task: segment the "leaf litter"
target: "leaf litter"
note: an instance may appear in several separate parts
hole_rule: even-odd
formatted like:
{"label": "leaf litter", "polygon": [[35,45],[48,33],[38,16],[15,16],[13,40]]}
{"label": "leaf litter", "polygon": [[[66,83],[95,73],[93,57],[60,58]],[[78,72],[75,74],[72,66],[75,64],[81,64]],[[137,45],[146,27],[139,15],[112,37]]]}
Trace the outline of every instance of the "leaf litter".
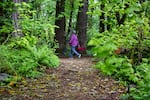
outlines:
{"label": "leaf litter", "polygon": [[35,79],[25,79],[22,83],[17,85],[17,87],[7,88],[3,88],[5,87],[0,88],[0,98],[2,98],[2,100],[119,100],[119,96],[125,92],[125,87],[110,77],[102,75],[99,71],[94,68],[93,67],[94,63],[92,59],[93,58],[87,57],[86,58],[82,58],[78,59],[78,58],[73,59],[65,58],[60,58],[61,62],[60,66],[57,68],[50,68],[46,69],[44,74],[40,77]]}

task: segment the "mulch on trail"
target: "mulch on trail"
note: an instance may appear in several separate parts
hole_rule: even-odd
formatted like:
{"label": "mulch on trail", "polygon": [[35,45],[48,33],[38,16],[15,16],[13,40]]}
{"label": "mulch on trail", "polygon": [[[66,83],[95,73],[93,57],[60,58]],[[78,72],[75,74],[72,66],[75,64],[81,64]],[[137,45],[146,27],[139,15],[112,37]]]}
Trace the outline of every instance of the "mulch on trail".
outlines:
{"label": "mulch on trail", "polygon": [[103,76],[100,72],[96,70],[93,66],[92,58],[84,57],[86,58],[79,58],[81,59],[76,58],[74,59],[64,58],[60,58],[61,63],[59,67],[55,69],[51,68],[47,69],[45,73],[40,77],[36,79],[27,79],[26,84],[21,84],[19,85],[15,88],[4,88],[0,90],[0,98],[2,98],[2,100],[119,100],[119,96],[123,93],[124,93],[125,89],[123,86],[116,81],[109,77]]}

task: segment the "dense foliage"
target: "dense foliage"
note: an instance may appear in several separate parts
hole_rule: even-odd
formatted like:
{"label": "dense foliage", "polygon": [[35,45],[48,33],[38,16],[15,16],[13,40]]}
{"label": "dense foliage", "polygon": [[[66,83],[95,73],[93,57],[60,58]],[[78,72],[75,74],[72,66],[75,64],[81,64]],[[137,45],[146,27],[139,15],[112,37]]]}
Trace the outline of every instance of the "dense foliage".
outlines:
{"label": "dense foliage", "polygon": [[[148,10],[148,6],[144,6],[150,2],[145,2],[142,4],[133,1],[129,2],[129,1],[123,3],[127,3],[129,5],[128,9],[123,8],[124,5],[121,1],[117,6],[116,3],[112,1],[111,3],[106,5],[104,11],[111,20],[106,20],[105,19],[106,23],[111,24],[111,30],[107,30],[103,33],[95,34],[93,38],[89,43],[90,46],[93,46],[93,52],[95,57],[99,59],[99,61],[96,66],[96,68],[100,69],[104,74],[108,75],[112,75],[120,81],[121,81],[128,85],[129,89],[126,95],[121,98],[124,99],[128,99],[126,100],[133,99],[139,100],[143,99],[145,100],[149,98],[150,98],[150,67],[150,51],[149,53],[150,48],[149,43],[150,45],[149,22],[149,15],[147,15]],[[126,13],[126,19],[124,23],[125,24],[120,25],[120,26],[116,24],[117,21],[115,17],[115,12],[116,10],[123,14]],[[110,10],[109,11],[114,5],[114,9]],[[136,86],[132,87],[133,83]],[[143,9],[147,9],[146,11]],[[120,9],[117,8],[122,8]]]}
{"label": "dense foliage", "polygon": [[[40,13],[45,12],[47,12],[48,8],[46,7],[50,5],[46,5],[44,4],[50,2],[48,1],[38,1],[40,2],[35,2],[35,4],[29,2],[29,3],[24,2],[20,3],[15,3],[15,4],[11,2],[13,5],[13,7],[17,8],[17,12],[19,13],[18,23],[21,28],[20,30],[15,30],[13,31],[13,22],[14,21],[9,18],[4,17],[10,21],[6,23],[6,21],[0,23],[2,23],[0,34],[2,35],[6,34],[6,38],[4,36],[0,38],[1,42],[0,49],[1,50],[0,55],[0,73],[5,73],[9,74],[11,79],[8,81],[15,80],[13,79],[17,77],[19,78],[14,81],[18,81],[18,79],[21,79],[20,77],[36,77],[40,75],[41,75],[45,68],[50,67],[57,67],[59,64],[59,60],[57,56],[55,54],[55,50],[57,46],[57,45],[54,39],[55,34],[54,31],[55,26],[51,16],[47,16],[47,18],[43,15],[36,12],[40,9]],[[5,2],[3,6],[4,11],[5,9],[5,4],[9,5],[10,8],[7,9],[14,9],[10,5]],[[43,5],[42,4],[46,6],[44,10],[41,6],[41,8],[36,8]],[[19,35],[14,37],[14,33],[19,33]],[[8,25],[12,26],[8,29]],[[11,11],[9,15],[10,17],[11,15]],[[3,14],[5,15],[5,11]]]}

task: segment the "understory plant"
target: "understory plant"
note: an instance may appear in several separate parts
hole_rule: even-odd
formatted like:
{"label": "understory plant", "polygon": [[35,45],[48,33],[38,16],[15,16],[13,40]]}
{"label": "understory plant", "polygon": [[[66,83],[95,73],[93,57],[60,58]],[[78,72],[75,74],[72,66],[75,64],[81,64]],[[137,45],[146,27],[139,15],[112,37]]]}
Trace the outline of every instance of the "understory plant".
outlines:
{"label": "understory plant", "polygon": [[[50,67],[57,67],[59,64],[59,59],[55,54],[53,49],[50,49],[47,45],[35,46],[37,45],[30,46],[32,45],[28,44],[29,41],[22,39],[19,40],[14,42],[12,42],[8,45],[1,45],[0,47],[2,51],[0,54],[1,64],[1,73],[7,73],[11,75],[19,75],[27,77],[33,77],[37,76],[41,72],[40,68],[45,67],[43,66]],[[24,36],[23,38],[25,38]]]}
{"label": "understory plant", "polygon": [[[96,68],[97,68],[106,75],[108,75],[112,76],[117,79],[117,80],[122,82],[128,86],[128,91],[126,91],[126,94],[121,97],[121,99],[128,100],[132,99],[139,100],[145,100],[149,98],[150,98],[150,93],[149,89],[150,85],[150,59],[148,55],[150,55],[149,50],[150,46],[148,44],[150,43],[149,40],[150,36],[149,31],[149,26],[148,21],[145,17],[140,18],[135,16],[135,20],[130,20],[123,25],[117,27],[113,27],[112,30],[97,34],[90,40],[89,45],[89,46],[93,46],[93,55],[98,59],[98,63],[96,64]],[[134,86],[132,88],[132,85],[136,85]]]}
{"label": "understory plant", "polygon": [[[6,40],[0,46],[0,51],[1,49],[0,56],[0,73],[5,73],[11,76],[8,83],[13,80],[13,76],[17,77],[21,79],[20,77],[27,77],[32,78],[37,77],[42,74],[45,69],[51,67],[55,68],[59,66],[59,58],[56,56],[55,51],[57,45],[54,39],[55,34],[54,31],[55,25],[52,25],[51,17],[46,18],[46,20],[44,16],[37,16],[37,11],[33,9],[31,4],[29,3],[21,2],[23,3],[18,3],[14,6],[18,9],[19,17],[18,24],[20,27],[20,31],[21,36],[19,35],[12,35],[19,30],[13,30],[7,29],[9,30],[9,34]],[[10,24],[13,26],[11,22]]]}

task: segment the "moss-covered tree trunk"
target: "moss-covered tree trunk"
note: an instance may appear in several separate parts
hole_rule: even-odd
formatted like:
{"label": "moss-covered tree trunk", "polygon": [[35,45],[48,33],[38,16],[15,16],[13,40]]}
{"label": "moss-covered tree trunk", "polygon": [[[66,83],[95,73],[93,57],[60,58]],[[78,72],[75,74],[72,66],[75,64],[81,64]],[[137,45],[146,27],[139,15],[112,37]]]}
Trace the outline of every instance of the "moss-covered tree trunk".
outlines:
{"label": "moss-covered tree trunk", "polygon": [[[105,31],[105,26],[104,22],[105,18],[103,11],[101,15],[99,18],[100,19],[99,24],[99,31],[100,33]],[[102,12],[104,8],[104,4],[101,4],[100,6],[100,10],[102,10]]]}
{"label": "moss-covered tree trunk", "polygon": [[[14,31],[12,35],[15,37],[19,36],[23,36],[23,33],[21,32],[21,28],[19,24],[19,14],[18,10],[16,6],[14,6],[12,16],[14,28]],[[21,1],[23,0],[13,0],[14,4],[19,3],[23,2]]]}

